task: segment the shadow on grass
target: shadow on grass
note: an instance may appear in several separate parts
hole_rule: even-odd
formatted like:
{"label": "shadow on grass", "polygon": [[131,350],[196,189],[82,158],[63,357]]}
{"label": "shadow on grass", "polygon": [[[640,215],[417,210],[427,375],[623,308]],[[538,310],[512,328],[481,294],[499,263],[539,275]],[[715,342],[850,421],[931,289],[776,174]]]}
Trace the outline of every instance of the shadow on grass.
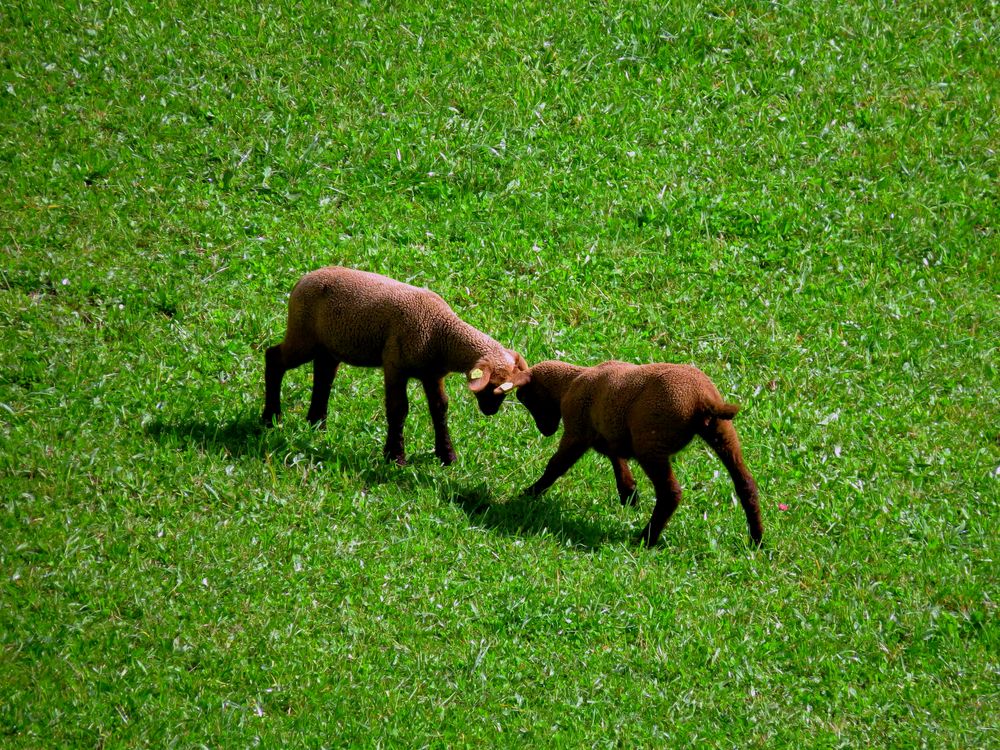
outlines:
{"label": "shadow on grass", "polygon": [[[224,452],[229,455],[240,456],[246,455],[264,457],[275,450],[274,440],[265,440],[266,433],[258,418],[245,415],[226,423],[206,423],[193,420],[167,421],[153,421],[144,426],[144,430],[147,435],[169,446],[173,443],[179,445],[192,445],[208,452]],[[280,435],[277,439],[287,445],[287,439]]]}
{"label": "shadow on grass", "polygon": [[[337,451],[335,440],[318,439],[315,432],[264,428],[256,415],[246,414],[225,422],[213,423],[190,419],[155,421],[144,426],[145,434],[169,448],[197,449],[205,452],[264,462],[272,458],[301,454],[334,470],[347,472],[369,487],[392,483],[402,486],[410,485],[422,468],[439,466],[438,458],[431,451],[410,453],[406,468],[384,461],[379,445],[367,452],[345,453]],[[612,533],[603,525],[581,518],[576,508],[563,506],[556,495],[550,494],[537,498],[520,495],[501,501],[496,499],[489,487],[481,483],[471,487],[459,486],[447,481],[442,493],[445,500],[460,507],[473,524],[515,537],[551,535],[561,542],[592,551],[609,542],[625,541],[627,537]]]}
{"label": "shadow on grass", "polygon": [[313,430],[287,430],[280,427],[265,428],[256,414],[237,417],[227,422],[211,423],[195,420],[155,421],[145,425],[145,433],[165,446],[172,448],[194,448],[210,453],[266,462],[270,460],[292,455],[301,455],[339,471],[343,471],[356,475],[366,486],[375,486],[391,482],[404,485],[413,478],[409,469],[439,464],[433,453],[416,453],[409,455],[407,467],[400,467],[383,459],[379,447],[374,445],[371,452],[351,453],[337,450],[337,440],[329,440],[324,432]]}
{"label": "shadow on grass", "polygon": [[497,501],[488,487],[480,484],[473,487],[453,487],[445,490],[445,499],[461,508],[473,524],[512,536],[541,535],[549,534],[562,542],[591,551],[610,541],[622,541],[611,537],[602,525],[588,521],[574,515],[572,509],[563,508],[554,497],[548,496],[537,498],[520,494],[505,501]]}

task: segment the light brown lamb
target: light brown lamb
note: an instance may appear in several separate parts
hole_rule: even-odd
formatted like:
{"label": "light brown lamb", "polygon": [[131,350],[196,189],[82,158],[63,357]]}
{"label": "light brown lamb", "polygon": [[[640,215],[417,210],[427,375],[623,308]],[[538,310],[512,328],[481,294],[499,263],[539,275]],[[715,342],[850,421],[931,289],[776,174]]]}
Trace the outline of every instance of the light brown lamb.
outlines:
{"label": "light brown lamb", "polygon": [[495,414],[511,386],[512,378],[529,367],[522,357],[461,320],[438,294],[378,274],[339,267],[325,267],[304,275],[296,284],[289,299],[287,328],[283,342],[268,349],[265,356],[265,404],[262,420],[268,426],[281,414],[280,392],[283,373],[312,360],[314,364],[312,397],[307,419],[314,424],[325,421],[332,382],[340,364],[383,368],[388,432],[384,449],[385,458],[405,465],[403,427],[409,408],[406,390],[410,378],[420,379],[427,398],[435,434],[435,453],[445,465],[456,459],[446,421],[448,401],[442,379],[450,372],[463,372],[483,414]]}
{"label": "light brown lamb", "polygon": [[611,460],[621,504],[636,504],[636,484],[628,465],[628,459],[635,457],[651,481],[657,496],[652,516],[635,541],[653,546],[681,500],[681,488],[672,469],[671,457],[685,447],[696,434],[701,436],[721,459],[731,477],[745,513],[751,539],[759,546],[763,533],[756,484],[746,465],[732,420],[740,407],[726,403],[709,378],[695,366],[667,364],[638,365],[612,361],[588,368],[547,360],[514,377],[518,400],[527,407],[544,436],[555,434],[561,418],[565,423],[560,445],[541,476],[526,492],[534,496],[543,493],[591,447]]}

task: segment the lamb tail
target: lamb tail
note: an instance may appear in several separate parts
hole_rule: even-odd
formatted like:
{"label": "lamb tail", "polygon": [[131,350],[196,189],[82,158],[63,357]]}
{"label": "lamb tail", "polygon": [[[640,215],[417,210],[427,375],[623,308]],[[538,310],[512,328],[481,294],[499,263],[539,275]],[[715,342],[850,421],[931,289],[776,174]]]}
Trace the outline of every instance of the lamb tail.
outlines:
{"label": "lamb tail", "polygon": [[706,417],[713,417],[717,419],[728,420],[732,420],[737,414],[740,408],[740,405],[722,402],[716,404],[707,406],[704,411]]}

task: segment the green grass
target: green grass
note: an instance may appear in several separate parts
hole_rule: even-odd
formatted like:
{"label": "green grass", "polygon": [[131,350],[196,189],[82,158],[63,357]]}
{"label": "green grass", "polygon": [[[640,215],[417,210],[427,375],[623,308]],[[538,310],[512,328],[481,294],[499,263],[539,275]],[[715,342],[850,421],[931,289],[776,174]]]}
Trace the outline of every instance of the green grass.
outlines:
{"label": "green grass", "polygon": [[[221,5],[165,2],[0,5],[0,746],[324,746],[988,747],[1000,729],[997,543],[1000,526],[998,151],[1000,8],[995,2],[811,3],[453,2]],[[653,551],[629,546],[653,502],[644,476],[640,509],[619,508],[607,462],[589,455],[537,502],[520,497],[555,449],[513,400],[493,419],[479,415],[459,376],[448,380],[457,465],[439,466],[422,395],[413,387],[406,468],[385,466],[380,372],[345,367],[335,383],[327,432],[307,428],[308,368],[287,376],[283,427],[261,433],[263,350],[282,337],[286,294],[301,273],[332,262],[377,271],[434,288],[466,319],[529,358],[696,362],[742,410],[735,422],[763,496],[766,548],[751,551],[730,483],[703,445],[693,445],[675,463],[686,498]]]}

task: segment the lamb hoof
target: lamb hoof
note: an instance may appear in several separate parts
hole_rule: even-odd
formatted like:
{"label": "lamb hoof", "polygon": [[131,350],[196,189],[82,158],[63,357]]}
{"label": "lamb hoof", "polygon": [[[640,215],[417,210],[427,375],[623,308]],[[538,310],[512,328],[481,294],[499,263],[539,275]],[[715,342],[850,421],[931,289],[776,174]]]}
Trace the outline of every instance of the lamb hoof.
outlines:
{"label": "lamb hoof", "polygon": [[657,539],[650,540],[649,538],[648,531],[645,530],[638,535],[632,538],[631,541],[634,546],[643,546],[649,548],[655,546]]}
{"label": "lamb hoof", "polygon": [[447,466],[452,464],[457,460],[457,456],[454,450],[450,447],[446,449],[439,449],[434,452],[443,465]]}
{"label": "lamb hoof", "polygon": [[387,462],[396,464],[396,465],[401,467],[407,464],[404,454],[395,454],[384,450],[384,457]]}
{"label": "lamb hoof", "polygon": [[281,416],[280,412],[264,412],[261,419],[262,424],[266,429],[277,425],[280,421]]}
{"label": "lamb hoof", "polygon": [[637,492],[633,492],[624,496],[620,496],[620,501],[622,506],[636,507],[639,502],[639,496]]}

